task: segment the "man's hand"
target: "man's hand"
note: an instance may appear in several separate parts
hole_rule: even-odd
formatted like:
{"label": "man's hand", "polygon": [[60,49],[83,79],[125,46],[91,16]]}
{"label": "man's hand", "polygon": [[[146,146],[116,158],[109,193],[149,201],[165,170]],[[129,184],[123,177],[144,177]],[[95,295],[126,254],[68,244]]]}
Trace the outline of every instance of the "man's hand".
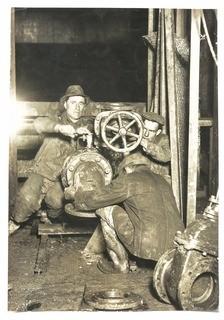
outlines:
{"label": "man's hand", "polygon": [[72,125],[65,125],[57,124],[55,127],[55,132],[59,132],[64,135],[67,136],[72,137],[70,138],[74,138],[77,132],[76,131],[73,127]]}
{"label": "man's hand", "polygon": [[80,127],[79,129],[78,127],[76,133],[79,135],[91,135],[91,132],[85,127]]}
{"label": "man's hand", "polygon": [[65,199],[68,200],[73,200],[74,202],[76,192],[77,190],[78,189],[73,186],[70,186],[64,189],[64,191]]}
{"label": "man's hand", "polygon": [[143,138],[140,144],[142,145],[143,149],[146,153],[151,155],[152,156],[156,156],[158,147],[155,145],[156,144],[148,140]]}
{"label": "man's hand", "polygon": [[140,143],[142,145],[143,149],[143,150],[147,149],[148,143],[147,139],[145,139],[143,138]]}

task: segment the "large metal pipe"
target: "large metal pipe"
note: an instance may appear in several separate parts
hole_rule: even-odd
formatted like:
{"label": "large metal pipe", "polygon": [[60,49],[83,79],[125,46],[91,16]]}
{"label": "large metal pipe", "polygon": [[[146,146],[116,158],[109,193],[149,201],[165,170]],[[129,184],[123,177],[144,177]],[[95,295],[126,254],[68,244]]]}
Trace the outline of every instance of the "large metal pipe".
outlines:
{"label": "large metal pipe", "polygon": [[211,196],[208,204],[200,218],[190,224],[183,233],[178,231],[175,237],[174,243],[176,248],[171,249],[164,254],[159,260],[154,270],[153,281],[154,287],[160,299],[167,303],[172,303],[184,310],[193,310],[204,311],[217,309],[218,303],[218,216],[218,197]]}

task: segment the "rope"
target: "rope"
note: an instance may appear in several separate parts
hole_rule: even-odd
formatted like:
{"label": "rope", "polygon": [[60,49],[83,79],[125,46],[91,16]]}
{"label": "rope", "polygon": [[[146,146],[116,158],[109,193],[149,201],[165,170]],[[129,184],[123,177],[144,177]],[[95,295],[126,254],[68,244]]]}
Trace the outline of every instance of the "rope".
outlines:
{"label": "rope", "polygon": [[203,26],[206,36],[206,37],[210,50],[211,53],[214,61],[216,65],[217,66],[218,66],[218,62],[213,48],[210,38],[208,31],[207,26],[205,19],[204,13],[202,10],[202,16],[201,14]]}

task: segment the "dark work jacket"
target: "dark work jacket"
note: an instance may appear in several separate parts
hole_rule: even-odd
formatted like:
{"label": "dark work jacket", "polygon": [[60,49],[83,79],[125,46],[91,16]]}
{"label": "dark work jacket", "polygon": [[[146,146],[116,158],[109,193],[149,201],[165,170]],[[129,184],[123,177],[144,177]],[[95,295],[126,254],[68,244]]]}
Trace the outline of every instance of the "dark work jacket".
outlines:
{"label": "dark work jacket", "polygon": [[116,215],[116,210],[113,216],[115,228],[119,238],[132,254],[142,258],[156,260],[169,248],[173,245],[173,241],[176,231],[184,229],[175,201],[171,187],[160,175],[155,174],[147,166],[136,167],[136,171],[129,174],[124,174],[117,178],[109,186],[104,186],[97,190],[89,192],[77,192],[75,199],[75,207],[82,210],[91,210],[122,203],[125,209],[124,213],[132,223],[132,239],[127,240],[126,234],[128,223],[124,223],[125,218],[120,215]]}
{"label": "dark work jacket", "polygon": [[76,129],[80,127],[84,127],[88,128],[92,133],[93,129],[93,118],[88,117],[83,117],[79,119],[76,123],[71,122],[68,118],[65,111],[61,116],[53,118],[48,118],[40,117],[35,120],[34,125],[38,133],[42,133],[47,134],[44,139],[43,143],[40,148],[35,158],[33,167],[32,172],[40,175],[52,181],[54,181],[58,178],[60,174],[65,160],[69,155],[73,154],[76,150],[81,148],[77,140],[75,143],[71,142],[71,138],[65,136],[60,133],[54,133],[54,129],[56,124],[70,124]]}

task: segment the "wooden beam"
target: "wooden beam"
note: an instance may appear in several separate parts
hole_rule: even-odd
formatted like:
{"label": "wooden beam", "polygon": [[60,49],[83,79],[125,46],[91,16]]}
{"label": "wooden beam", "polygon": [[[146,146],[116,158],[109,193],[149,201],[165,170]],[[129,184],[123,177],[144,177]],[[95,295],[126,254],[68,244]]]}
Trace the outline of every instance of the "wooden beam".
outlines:
{"label": "wooden beam", "polygon": [[199,126],[202,127],[212,127],[213,125],[213,118],[207,117],[209,118],[203,118],[199,119]]}
{"label": "wooden beam", "polygon": [[22,114],[23,112],[24,117],[35,117],[33,118],[40,116],[48,116],[54,114],[59,111],[59,104],[58,102],[38,101],[17,101],[16,104],[18,108],[22,109]]}
{"label": "wooden beam", "polygon": [[34,126],[34,122],[30,122],[24,121],[21,125],[19,129],[18,130],[17,134],[20,135],[39,135]]}
{"label": "wooden beam", "polygon": [[94,226],[88,225],[87,224],[80,226],[82,225],[76,226],[72,226],[68,224],[50,224],[44,223],[46,224],[40,224],[38,230],[38,235],[75,235],[86,234],[88,235],[93,233],[94,231]]}
{"label": "wooden beam", "polygon": [[209,194],[216,195],[218,189],[219,181],[219,159],[218,138],[218,94],[217,90],[218,88],[217,81],[218,83],[217,74],[217,69],[215,65],[214,66],[215,70],[214,71],[213,103],[213,126],[210,130],[210,140],[209,161]]}
{"label": "wooden beam", "polygon": [[186,220],[187,226],[196,219],[196,205],[197,183],[198,152],[198,147],[199,141],[198,137],[199,129],[199,85],[200,51],[200,36],[201,14],[200,10],[191,9],[191,39],[190,62],[190,74],[189,97],[189,134],[188,157],[188,173],[187,196],[187,215]]}
{"label": "wooden beam", "polygon": [[43,141],[43,137],[39,135],[31,135],[23,136],[18,135],[15,139],[15,145],[16,145],[18,150],[34,149],[41,145],[41,144]]}
{"label": "wooden beam", "polygon": [[[25,118],[35,118],[39,116],[49,116],[58,112],[59,112],[59,103],[57,102],[39,101],[17,101],[17,103],[16,103],[18,107],[19,108],[23,109],[23,113]],[[113,110],[116,110],[116,108],[129,108],[129,107],[136,111],[141,112],[145,111],[146,106],[146,102],[91,102],[88,107],[88,111],[89,109],[91,114],[95,115],[106,108],[113,108]]]}
{"label": "wooden beam", "polygon": [[[14,207],[17,190],[17,148],[14,139],[10,137],[9,142],[9,210],[10,214],[12,212]],[[16,75],[15,54],[15,10],[13,7],[11,10],[11,53],[10,84],[10,88],[11,98],[15,100],[16,94]]]}

